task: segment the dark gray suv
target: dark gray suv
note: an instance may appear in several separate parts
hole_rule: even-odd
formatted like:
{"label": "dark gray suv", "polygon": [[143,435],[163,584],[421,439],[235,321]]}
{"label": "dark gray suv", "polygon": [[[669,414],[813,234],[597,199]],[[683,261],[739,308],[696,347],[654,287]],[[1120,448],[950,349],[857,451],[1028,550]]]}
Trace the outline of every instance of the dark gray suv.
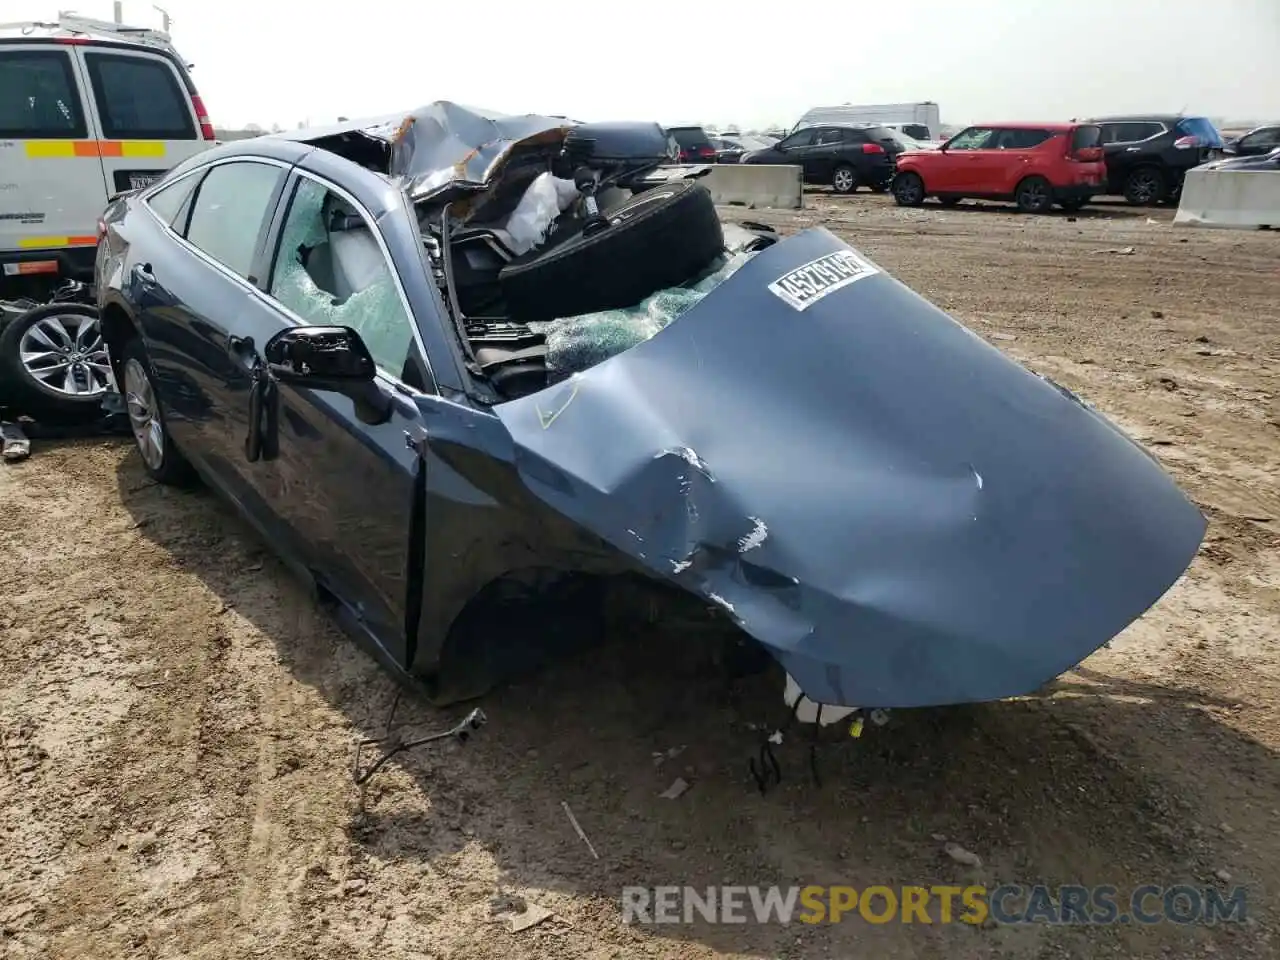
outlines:
{"label": "dark gray suv", "polygon": [[1223,140],[1212,122],[1202,117],[1150,114],[1095,118],[1086,122],[1098,124],[1102,130],[1102,142],[1108,175],[1107,193],[1123,196],[1128,203],[1135,205],[1150,205],[1177,200],[1186,171],[1221,155]]}
{"label": "dark gray suv", "polygon": [[891,129],[876,125],[842,125],[827,124],[798,129],[770,148],[748,152],[739,162],[751,164],[801,165],[805,183],[829,185],[838,193],[849,193],[864,185],[877,192],[887,191],[894,175],[897,155],[903,151],[902,143]]}

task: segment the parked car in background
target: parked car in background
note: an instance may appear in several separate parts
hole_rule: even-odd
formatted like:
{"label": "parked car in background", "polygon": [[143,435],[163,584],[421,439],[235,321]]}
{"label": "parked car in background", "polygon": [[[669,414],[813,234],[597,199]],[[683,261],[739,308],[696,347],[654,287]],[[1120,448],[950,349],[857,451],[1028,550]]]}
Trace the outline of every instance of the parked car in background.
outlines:
{"label": "parked car in background", "polygon": [[919,206],[927,196],[935,196],[945,205],[953,205],[966,198],[1013,200],[1023,212],[1047,213],[1055,203],[1067,210],[1079,210],[1095,195],[1105,190],[1106,170],[1100,145],[1100,130],[1096,125],[1069,123],[1044,124],[1010,123],[972,126],[962,131],[935,151],[908,152],[899,157],[892,189],[899,206]]}
{"label": "parked car in background", "polygon": [[716,151],[718,163],[739,163],[743,155],[751,151],[767,149],[773,145],[771,141],[751,135],[733,134],[711,135],[710,140]]}
{"label": "parked car in background", "polygon": [[892,127],[886,126],[891,132],[895,140],[902,146],[903,152],[926,150],[936,150],[941,146],[941,142],[921,141],[916,139]]}
{"label": "parked car in background", "polygon": [[675,139],[678,149],[678,162],[683,163],[700,163],[715,162],[717,158],[717,151],[709,136],[701,126],[677,126],[665,128],[669,135]]}
{"label": "parked car in background", "polygon": [[59,21],[0,24],[0,164],[6,188],[0,193],[0,297],[30,296],[39,300],[66,279],[88,280],[92,275],[97,220],[112,194],[154,182],[172,165],[214,145],[215,133],[185,64],[165,33],[65,15]]}
{"label": "parked car in background", "polygon": [[1230,156],[1212,161],[1205,165],[1204,169],[1236,171],[1251,171],[1255,172],[1280,171],[1280,144],[1266,154],[1241,156]]}
{"label": "parked car in background", "polygon": [[1107,194],[1122,195],[1131,205],[1149,205],[1177,199],[1186,171],[1220,155],[1224,145],[1221,136],[1210,120],[1203,117],[1152,114],[1095,118],[1086,122],[1097,124],[1102,129],[1102,142],[1107,168]]}
{"label": "parked car in background", "polygon": [[1264,156],[1280,146],[1280,122],[1256,127],[1238,137],[1227,140],[1223,145],[1223,153],[1232,156]]}
{"label": "parked car in background", "polygon": [[100,216],[111,195],[155,181],[172,165],[215,146],[215,135],[185,63],[164,33],[64,14],[57,22],[0,23],[0,301],[32,307],[5,323],[0,339],[0,400],[42,420],[96,416],[111,384],[94,306],[54,297],[66,284],[91,280]]}
{"label": "parked car in background", "polygon": [[800,119],[791,132],[808,127],[832,125],[879,125],[892,126],[919,140],[928,140],[938,136],[941,127],[938,103],[930,101],[906,103],[853,105],[845,104],[810,108]]}
{"label": "parked car in background", "polygon": [[803,128],[767,148],[746,153],[741,159],[741,163],[796,165],[802,167],[805,183],[831,185],[837,193],[850,193],[862,185],[880,193],[887,190],[893,178],[896,158],[904,149],[897,132],[880,125],[827,125]]}

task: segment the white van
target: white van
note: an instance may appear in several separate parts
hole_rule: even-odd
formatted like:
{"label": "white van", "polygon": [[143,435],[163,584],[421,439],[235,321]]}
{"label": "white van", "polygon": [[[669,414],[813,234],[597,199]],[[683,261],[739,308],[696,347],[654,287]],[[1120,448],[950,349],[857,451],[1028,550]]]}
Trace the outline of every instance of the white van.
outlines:
{"label": "white van", "polygon": [[99,217],[111,196],[157,180],[165,170],[216,143],[214,131],[184,62],[163,32],[66,15],[55,22],[0,23],[0,299],[29,298],[41,301],[64,279],[92,280]]}

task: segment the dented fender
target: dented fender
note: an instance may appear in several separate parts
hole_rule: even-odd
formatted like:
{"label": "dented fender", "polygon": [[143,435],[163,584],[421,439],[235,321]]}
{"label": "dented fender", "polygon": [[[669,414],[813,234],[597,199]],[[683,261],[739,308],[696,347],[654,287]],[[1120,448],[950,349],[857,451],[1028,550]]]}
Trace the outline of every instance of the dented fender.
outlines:
{"label": "dented fender", "polygon": [[847,706],[908,707],[989,700],[1028,693],[1085,658],[1153,605],[1188,567],[1204,534],[1206,519],[1151,457],[1101,415],[1013,361],[825,230],[816,227],[766,249],[656,336],[558,385],[493,408],[511,437],[513,466],[532,495],[653,572],[720,606],[768,649],[814,701]]}

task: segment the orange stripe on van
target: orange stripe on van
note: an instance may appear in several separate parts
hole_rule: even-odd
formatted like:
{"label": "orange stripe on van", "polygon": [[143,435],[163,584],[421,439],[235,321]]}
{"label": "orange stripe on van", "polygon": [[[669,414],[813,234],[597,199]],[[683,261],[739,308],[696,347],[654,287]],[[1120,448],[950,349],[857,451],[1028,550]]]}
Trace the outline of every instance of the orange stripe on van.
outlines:
{"label": "orange stripe on van", "polygon": [[92,158],[105,157],[110,158],[133,157],[163,158],[166,154],[166,143],[160,140],[25,140],[25,150],[27,157],[40,159],[63,158]]}

